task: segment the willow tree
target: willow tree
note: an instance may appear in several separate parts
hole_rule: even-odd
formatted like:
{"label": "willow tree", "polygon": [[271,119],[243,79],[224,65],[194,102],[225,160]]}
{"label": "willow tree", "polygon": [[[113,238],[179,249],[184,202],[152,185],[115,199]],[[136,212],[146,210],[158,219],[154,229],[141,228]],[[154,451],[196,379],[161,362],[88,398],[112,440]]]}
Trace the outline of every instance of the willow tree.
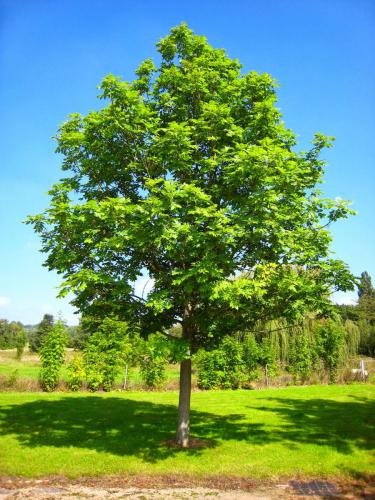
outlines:
{"label": "willow tree", "polygon": [[[149,58],[138,67],[135,79],[129,83],[109,74],[100,85],[103,108],[83,116],[73,113],[57,134],[57,152],[63,156],[62,165],[65,177],[52,187],[50,207],[42,214],[30,217],[29,221],[41,236],[47,267],[63,275],[61,294],[74,292],[73,304],[84,313],[96,317],[110,316],[140,324],[145,335],[153,331],[165,332],[178,322],[182,325],[182,341],[186,348],[181,364],[177,442],[183,447],[188,447],[191,380],[191,354],[199,347],[207,347],[223,329],[234,331],[240,325],[250,325],[261,318],[302,315],[306,309],[324,310],[331,289],[343,290],[352,288],[352,278],[343,262],[330,259],[328,223],[349,214],[346,202],[323,199],[316,186],[321,181],[325,164],[319,157],[322,148],[330,146],[331,139],[317,133],[308,152],[297,152],[295,134],[284,126],[276,104],[275,81],[267,74],[243,73],[239,62],[228,57],[224,50],[212,48],[204,37],[196,35],[182,23],[157,44],[160,62],[157,68]],[[154,284],[147,296],[136,296],[134,281],[147,272]]]}

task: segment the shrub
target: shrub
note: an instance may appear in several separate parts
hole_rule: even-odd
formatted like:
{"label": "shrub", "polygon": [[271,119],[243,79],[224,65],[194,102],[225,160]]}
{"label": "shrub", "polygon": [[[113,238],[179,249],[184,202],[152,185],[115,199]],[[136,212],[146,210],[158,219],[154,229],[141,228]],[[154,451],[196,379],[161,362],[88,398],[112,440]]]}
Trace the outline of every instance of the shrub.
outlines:
{"label": "shrub", "polygon": [[81,353],[75,353],[72,357],[67,366],[67,383],[70,390],[74,391],[78,391],[81,387],[86,374],[85,372],[84,361]]}
{"label": "shrub", "polygon": [[15,386],[17,382],[19,377],[18,371],[19,370],[15,369],[11,371],[6,380],[6,383],[7,387],[11,388]]}
{"label": "shrub", "polygon": [[140,373],[144,382],[148,388],[155,388],[161,385],[164,381],[166,377],[165,370],[165,366],[166,360],[170,355],[167,343],[165,341],[164,337],[157,335],[152,335],[147,342],[143,342],[139,347],[141,351],[139,358],[140,362]]}
{"label": "shrub", "polygon": [[236,389],[241,387],[246,378],[246,364],[244,360],[242,344],[238,338],[226,336],[218,347],[211,351],[199,351],[195,357],[195,363],[198,369],[198,387],[205,389],[223,388],[226,389]]}
{"label": "shrub", "polygon": [[260,354],[260,350],[255,338],[253,334],[249,333],[245,335],[243,343],[243,362],[245,367],[247,379],[248,381],[252,381],[258,379],[259,375],[259,370],[258,370]]}
{"label": "shrub", "polygon": [[290,338],[289,347],[289,355],[288,370],[294,377],[295,381],[305,382],[311,374],[313,363],[313,352],[314,347],[305,328],[302,328],[298,331]]}
{"label": "shrub", "polygon": [[53,391],[57,386],[59,379],[60,370],[64,362],[64,357],[67,338],[64,324],[59,320],[43,338],[41,346],[39,351],[42,364],[40,375],[40,378],[42,386],[45,391]]}
{"label": "shrub", "polygon": [[128,328],[127,324],[113,319],[107,318],[101,324],[96,332],[91,335],[88,340],[84,352],[84,363],[88,387],[90,390],[95,391],[101,387],[106,391],[111,391],[116,377],[119,373],[121,368],[125,363],[125,357],[129,341],[127,337]]}
{"label": "shrub", "polygon": [[16,352],[16,358],[17,360],[21,360],[27,341],[27,337],[23,329],[21,330],[20,330],[15,340]]}
{"label": "shrub", "polygon": [[208,351],[200,350],[195,357],[194,360],[198,370],[198,378],[197,383],[199,388],[206,390],[222,387],[225,377],[225,361],[222,350],[217,349],[212,351]]}
{"label": "shrub", "polygon": [[267,337],[263,337],[259,346],[259,362],[261,366],[267,370],[268,375],[271,377],[276,375],[278,370],[278,361],[277,350],[273,344],[272,339]]}
{"label": "shrub", "polygon": [[325,367],[328,370],[330,382],[333,383],[336,381],[338,367],[341,359],[342,359],[346,333],[344,327],[338,322],[330,319],[315,325],[314,332],[317,352]]}

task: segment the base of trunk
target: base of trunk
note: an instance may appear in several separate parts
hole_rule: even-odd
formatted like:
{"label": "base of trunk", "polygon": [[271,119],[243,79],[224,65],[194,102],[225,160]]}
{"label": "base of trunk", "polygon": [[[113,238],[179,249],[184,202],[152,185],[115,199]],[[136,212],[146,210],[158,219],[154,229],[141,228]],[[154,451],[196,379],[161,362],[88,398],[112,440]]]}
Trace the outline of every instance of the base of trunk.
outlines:
{"label": "base of trunk", "polygon": [[198,449],[211,448],[215,446],[215,442],[212,440],[200,438],[190,437],[188,441],[188,446],[183,447],[175,440],[177,439],[171,439],[167,440],[162,443],[163,444],[170,448],[177,448],[182,449],[180,448],[189,449]]}
{"label": "base of trunk", "polygon": [[190,443],[189,437],[190,433],[190,406],[191,384],[191,359],[186,359],[181,362],[180,373],[180,391],[179,396],[178,419],[178,425],[176,437],[176,445],[182,448],[188,448]]}

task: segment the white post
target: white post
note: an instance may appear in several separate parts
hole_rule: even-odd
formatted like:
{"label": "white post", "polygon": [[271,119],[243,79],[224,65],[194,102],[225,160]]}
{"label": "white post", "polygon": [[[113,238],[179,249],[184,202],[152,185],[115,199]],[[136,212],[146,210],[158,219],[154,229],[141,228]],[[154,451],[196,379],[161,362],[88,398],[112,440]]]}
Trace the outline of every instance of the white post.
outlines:
{"label": "white post", "polygon": [[128,367],[127,363],[125,366],[124,373],[124,379],[123,388],[124,390],[126,389],[127,381]]}
{"label": "white post", "polygon": [[366,377],[365,368],[365,364],[364,360],[361,360],[360,364],[361,372],[362,381],[365,381]]}

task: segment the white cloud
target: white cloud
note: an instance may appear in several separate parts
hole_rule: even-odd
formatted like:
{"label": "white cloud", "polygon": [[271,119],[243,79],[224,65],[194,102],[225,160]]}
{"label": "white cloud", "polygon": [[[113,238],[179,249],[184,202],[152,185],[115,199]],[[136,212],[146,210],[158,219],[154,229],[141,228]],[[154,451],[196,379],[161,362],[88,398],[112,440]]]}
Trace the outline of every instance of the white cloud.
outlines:
{"label": "white cloud", "polygon": [[6,306],[10,304],[10,300],[9,298],[4,296],[0,296],[0,307],[2,307]]}
{"label": "white cloud", "polygon": [[345,305],[356,305],[357,303],[357,298],[354,294],[339,292],[335,292],[331,297],[332,302],[336,304]]}

